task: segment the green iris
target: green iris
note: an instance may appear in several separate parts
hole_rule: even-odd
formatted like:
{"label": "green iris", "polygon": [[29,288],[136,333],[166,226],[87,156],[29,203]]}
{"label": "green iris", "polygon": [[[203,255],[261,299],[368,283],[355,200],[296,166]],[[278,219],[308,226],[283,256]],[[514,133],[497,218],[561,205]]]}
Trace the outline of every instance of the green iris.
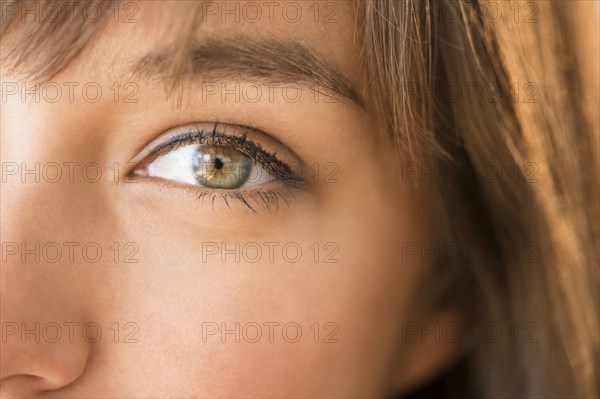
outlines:
{"label": "green iris", "polygon": [[229,147],[210,145],[200,145],[194,154],[193,161],[193,169],[198,183],[209,188],[232,189],[240,188],[249,178],[252,168],[252,159],[243,153]]}

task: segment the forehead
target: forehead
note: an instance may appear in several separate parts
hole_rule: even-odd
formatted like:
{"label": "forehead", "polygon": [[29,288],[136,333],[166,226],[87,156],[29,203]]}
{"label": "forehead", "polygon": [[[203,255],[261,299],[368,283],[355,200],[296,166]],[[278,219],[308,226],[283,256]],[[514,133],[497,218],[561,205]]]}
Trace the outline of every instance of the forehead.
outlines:
{"label": "forehead", "polygon": [[[297,42],[311,50],[319,57],[351,80],[357,78],[359,67],[359,47],[356,38],[355,3],[351,1],[132,1],[120,1],[103,12],[103,27],[96,39],[82,53],[68,70],[69,74],[78,77],[122,73],[125,68],[130,67],[139,59],[149,54],[154,54],[168,48],[175,51],[184,48],[187,40],[192,39],[197,43],[217,39],[224,41],[243,38],[261,40],[273,40]],[[94,7],[86,11],[87,23],[93,23],[96,13]]]}

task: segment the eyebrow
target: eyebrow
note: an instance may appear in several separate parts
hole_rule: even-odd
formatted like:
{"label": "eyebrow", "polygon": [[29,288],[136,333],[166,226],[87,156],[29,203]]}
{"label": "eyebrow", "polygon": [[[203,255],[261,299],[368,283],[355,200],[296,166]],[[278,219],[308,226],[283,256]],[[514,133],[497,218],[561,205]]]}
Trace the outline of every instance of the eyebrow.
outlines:
{"label": "eyebrow", "polygon": [[[244,38],[222,39],[212,38],[193,43],[187,58],[187,69],[183,69],[183,75],[200,75],[205,80],[217,79],[242,79],[269,84],[282,84],[297,83],[306,84],[311,89],[327,96],[339,95],[348,99],[364,109],[364,102],[349,80],[341,73],[327,63],[322,56],[297,41],[270,39],[261,40]],[[168,48],[162,52],[145,55],[135,62],[132,71],[134,75],[144,78],[159,77],[164,80],[171,78],[170,74],[176,48]]]}

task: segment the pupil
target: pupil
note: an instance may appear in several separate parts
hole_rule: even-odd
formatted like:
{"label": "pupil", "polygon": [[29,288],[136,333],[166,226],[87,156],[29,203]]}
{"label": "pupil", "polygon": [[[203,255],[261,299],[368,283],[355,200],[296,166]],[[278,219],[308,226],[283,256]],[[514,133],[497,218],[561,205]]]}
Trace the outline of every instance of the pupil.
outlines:
{"label": "pupil", "polygon": [[220,169],[224,167],[224,163],[223,162],[220,158],[216,158],[214,162],[214,166],[216,169]]}

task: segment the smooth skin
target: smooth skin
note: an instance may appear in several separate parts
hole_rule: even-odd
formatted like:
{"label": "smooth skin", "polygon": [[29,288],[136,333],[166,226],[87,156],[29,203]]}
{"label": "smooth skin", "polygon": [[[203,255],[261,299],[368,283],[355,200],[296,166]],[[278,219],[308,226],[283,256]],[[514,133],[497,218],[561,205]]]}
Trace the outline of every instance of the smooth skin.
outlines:
{"label": "smooth skin", "polygon": [[[454,318],[450,310],[441,314],[423,313],[413,298],[426,269],[419,256],[401,260],[402,243],[428,241],[432,225],[422,197],[413,195],[394,171],[392,146],[378,138],[382,128],[370,109],[366,76],[361,74],[358,44],[353,42],[355,19],[352,2],[337,2],[336,23],[316,22],[303,2],[305,17],[293,25],[276,13],[272,23],[266,17],[257,23],[210,17],[198,27],[198,42],[210,37],[297,40],[350,80],[366,102],[364,109],[343,98],[336,102],[315,101],[312,90],[303,88],[300,102],[264,98],[257,102],[200,95],[202,76],[187,80],[180,108],[176,96],[166,97],[163,81],[135,77],[127,69],[139,58],[180,40],[172,21],[181,16],[176,3],[140,2],[135,24],[109,22],[97,41],[52,81],[65,88],[65,82],[81,82],[71,102],[65,91],[58,102],[23,100],[16,94],[2,99],[0,124],[2,162],[26,165],[77,162],[71,182],[63,165],[60,181],[19,174],[3,176],[1,195],[2,243],[25,243],[29,249],[52,242],[62,245],[63,255],[56,263],[22,254],[8,255],[14,248],[3,247],[0,314],[4,329],[0,357],[1,397],[373,397],[407,389],[436,375],[461,353],[458,344],[428,342],[420,345],[401,345],[402,325],[408,321],[437,322]],[[254,211],[234,199],[228,207],[222,199],[198,201],[199,194],[212,189],[180,185],[145,176],[128,183],[126,167],[143,157],[145,147],[168,130],[193,123],[244,125],[265,132],[256,138],[279,154],[289,153],[308,166],[318,163],[321,176],[293,193],[287,205]],[[203,243],[225,243],[228,249],[254,242],[261,246],[264,254],[254,263],[218,254],[203,258]],[[138,84],[137,103],[116,101],[110,85]],[[83,259],[81,248],[92,241],[102,248],[102,259],[94,264]],[[85,101],[80,87],[96,81],[104,90],[100,101]],[[85,180],[80,167],[90,161],[101,166],[102,178],[94,183]],[[83,325],[97,322],[104,334],[96,344],[82,338]],[[298,263],[285,260],[280,248],[294,242],[304,251]],[[224,323],[230,331],[240,322],[240,343],[234,334],[206,334]],[[9,333],[15,325],[33,330],[40,323],[39,344],[34,334]],[[23,77],[2,69],[1,82],[24,82]],[[281,332],[288,322],[302,326],[302,337],[293,344],[294,328]],[[324,164],[335,163],[335,182],[326,181]],[[62,339],[48,342],[56,335],[48,323],[62,325]],[[263,328],[259,342],[249,342],[257,333],[247,323],[256,323]],[[271,263],[264,243],[278,243]],[[123,261],[133,251],[127,244],[135,244],[137,264]],[[71,263],[64,242],[77,242]],[[336,247],[335,264],[323,261]],[[269,183],[272,190],[286,191],[282,183]],[[271,340],[267,323],[276,323]],[[65,323],[73,323],[73,340]],[[315,262],[314,243],[320,251]],[[115,242],[120,250],[115,263]],[[10,46],[8,37],[0,44]]]}

